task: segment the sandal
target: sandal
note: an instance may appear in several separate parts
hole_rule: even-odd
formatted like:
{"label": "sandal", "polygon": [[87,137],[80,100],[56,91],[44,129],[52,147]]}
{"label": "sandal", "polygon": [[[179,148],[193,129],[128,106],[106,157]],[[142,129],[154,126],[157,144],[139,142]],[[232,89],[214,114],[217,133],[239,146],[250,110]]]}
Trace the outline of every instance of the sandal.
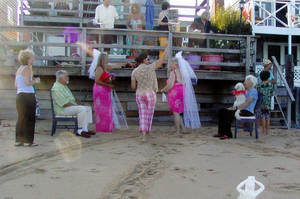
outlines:
{"label": "sandal", "polygon": [[35,147],[39,145],[35,143],[34,143],[24,143],[23,146],[26,147]]}

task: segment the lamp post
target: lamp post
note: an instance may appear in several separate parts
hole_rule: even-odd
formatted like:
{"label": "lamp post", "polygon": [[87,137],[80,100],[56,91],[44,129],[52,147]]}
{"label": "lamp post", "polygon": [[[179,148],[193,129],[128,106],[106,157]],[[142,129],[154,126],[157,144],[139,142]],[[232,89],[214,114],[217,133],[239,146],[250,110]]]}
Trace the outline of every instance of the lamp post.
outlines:
{"label": "lamp post", "polygon": [[242,23],[241,25],[242,21],[242,11],[244,7],[244,4],[247,2],[244,0],[240,0],[239,4],[240,10],[240,15],[239,30],[239,34],[241,34],[241,27]]}

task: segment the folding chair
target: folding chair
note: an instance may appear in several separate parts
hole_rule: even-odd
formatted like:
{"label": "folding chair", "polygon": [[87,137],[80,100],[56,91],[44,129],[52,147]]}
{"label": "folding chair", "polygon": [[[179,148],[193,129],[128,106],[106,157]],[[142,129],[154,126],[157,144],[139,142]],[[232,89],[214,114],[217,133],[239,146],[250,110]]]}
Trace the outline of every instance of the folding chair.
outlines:
{"label": "folding chair", "polygon": [[[50,92],[50,99],[51,103],[52,121],[52,130],[51,135],[52,137],[55,133],[56,129],[74,129],[74,134],[76,135],[78,127],[77,116],[61,116],[55,115],[54,110],[52,94],[51,89]],[[65,125],[57,125],[57,122],[74,122],[74,124],[72,125],[67,124]]]}
{"label": "folding chair", "polygon": [[[252,136],[253,127],[253,123],[255,123],[255,129],[256,139],[258,139],[258,129],[257,131],[258,123],[258,114],[261,103],[262,94],[260,91],[258,94],[258,98],[256,103],[254,111],[255,111],[255,115],[253,116],[245,117],[247,116],[241,116],[241,119],[239,120],[236,119],[235,124],[235,133],[234,138],[236,138],[237,133],[237,129],[241,129],[248,130],[250,132],[250,136]],[[238,127],[238,123],[248,123],[249,126],[245,127]]]}

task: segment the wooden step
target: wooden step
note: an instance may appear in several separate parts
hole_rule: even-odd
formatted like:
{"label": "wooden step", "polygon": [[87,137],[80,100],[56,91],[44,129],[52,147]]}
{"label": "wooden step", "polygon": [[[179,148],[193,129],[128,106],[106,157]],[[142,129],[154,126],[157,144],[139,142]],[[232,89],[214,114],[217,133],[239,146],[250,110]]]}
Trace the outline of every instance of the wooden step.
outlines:
{"label": "wooden step", "polygon": [[269,128],[272,129],[288,129],[288,127],[286,126],[271,126],[271,124]]}
{"label": "wooden step", "polygon": [[271,118],[271,121],[279,121],[284,120],[284,118]]}

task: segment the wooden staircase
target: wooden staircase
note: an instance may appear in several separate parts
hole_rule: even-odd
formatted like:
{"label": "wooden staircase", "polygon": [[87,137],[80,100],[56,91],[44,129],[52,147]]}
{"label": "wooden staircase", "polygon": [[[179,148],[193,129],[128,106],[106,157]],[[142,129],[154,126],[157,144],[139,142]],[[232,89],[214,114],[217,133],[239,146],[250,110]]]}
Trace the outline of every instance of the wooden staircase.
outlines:
{"label": "wooden staircase", "polygon": [[270,128],[277,128],[288,129],[288,124],[287,120],[285,116],[286,109],[287,107],[286,103],[281,103],[279,99],[283,97],[286,97],[286,95],[284,95],[276,93],[274,96],[275,98],[274,106],[274,110],[271,110],[270,117],[271,117],[270,122]]}
{"label": "wooden staircase", "polygon": [[274,75],[277,80],[277,84],[274,85],[275,101],[274,106],[274,110],[271,111],[271,115],[270,128],[285,128],[290,129],[292,126],[292,121],[291,117],[292,113],[292,102],[296,100],[295,99],[291,90],[289,86],[275,57],[276,56],[272,56],[273,63]]}

